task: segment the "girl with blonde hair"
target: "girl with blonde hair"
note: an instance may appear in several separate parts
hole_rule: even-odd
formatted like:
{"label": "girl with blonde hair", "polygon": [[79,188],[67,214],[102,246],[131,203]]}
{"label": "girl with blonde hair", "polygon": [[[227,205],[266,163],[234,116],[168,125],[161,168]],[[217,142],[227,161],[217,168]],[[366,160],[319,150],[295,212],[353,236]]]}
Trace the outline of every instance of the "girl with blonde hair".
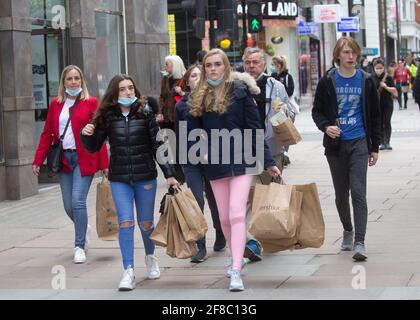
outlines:
{"label": "girl with blonde hair", "polygon": [[[232,255],[232,264],[229,268],[227,274],[230,279],[229,290],[234,291],[243,291],[244,287],[240,274],[246,241],[246,205],[253,178],[248,169],[256,165],[258,160],[262,160],[271,176],[276,177],[280,175],[280,171],[276,166],[264,141],[256,141],[257,129],[261,129],[258,110],[252,97],[244,83],[232,79],[231,68],[226,54],[221,49],[213,49],[203,58],[203,71],[198,85],[190,95],[188,103],[191,109],[188,119],[188,126],[191,130],[201,128],[208,138],[208,154],[203,155],[205,173],[211,184],[217,204],[222,230]],[[234,130],[243,134],[246,129],[251,129],[253,138],[250,142],[254,155],[258,143],[264,143],[264,159],[259,159],[253,164],[246,163],[244,158],[245,142],[241,136],[240,142],[242,148],[237,148],[238,139],[230,139],[228,143],[223,144],[211,134],[213,130],[227,130],[232,135]],[[241,150],[242,153],[238,155],[237,149]],[[230,152],[228,157],[223,152]]]}
{"label": "girl with blonde hair", "polygon": [[40,168],[47,156],[52,143],[57,143],[60,138],[63,142],[62,166],[59,176],[61,190],[65,211],[74,224],[75,234],[74,263],[78,264],[86,262],[87,239],[89,228],[86,201],[89,190],[94,174],[101,169],[106,176],[108,171],[108,157],[106,147],[99,148],[97,152],[91,154],[83,147],[79,137],[80,130],[91,121],[98,107],[98,99],[89,96],[84,75],[79,67],[71,65],[63,69],[60,81],[58,96],[51,101],[44,129],[41,135],[39,145],[36,151],[33,162],[33,172],[37,177],[40,172]]}

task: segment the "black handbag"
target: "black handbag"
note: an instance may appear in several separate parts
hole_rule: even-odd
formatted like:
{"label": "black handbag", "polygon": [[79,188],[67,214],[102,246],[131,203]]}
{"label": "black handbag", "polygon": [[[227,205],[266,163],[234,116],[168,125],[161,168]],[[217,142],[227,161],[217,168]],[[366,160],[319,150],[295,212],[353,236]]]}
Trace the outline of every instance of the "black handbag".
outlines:
{"label": "black handbag", "polygon": [[58,173],[61,170],[62,166],[62,156],[63,142],[65,135],[70,123],[72,116],[79,101],[79,99],[77,99],[74,104],[72,113],[69,116],[65,129],[58,142],[50,146],[49,152],[47,156],[47,162],[48,176],[51,177]]}

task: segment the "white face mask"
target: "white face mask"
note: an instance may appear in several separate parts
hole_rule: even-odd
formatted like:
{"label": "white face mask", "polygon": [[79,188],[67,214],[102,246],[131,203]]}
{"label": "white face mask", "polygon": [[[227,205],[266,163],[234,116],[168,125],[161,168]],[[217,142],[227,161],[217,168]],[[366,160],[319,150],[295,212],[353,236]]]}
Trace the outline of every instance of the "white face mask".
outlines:
{"label": "white face mask", "polygon": [[375,69],[375,72],[377,75],[378,76],[382,75],[384,71],[384,69]]}

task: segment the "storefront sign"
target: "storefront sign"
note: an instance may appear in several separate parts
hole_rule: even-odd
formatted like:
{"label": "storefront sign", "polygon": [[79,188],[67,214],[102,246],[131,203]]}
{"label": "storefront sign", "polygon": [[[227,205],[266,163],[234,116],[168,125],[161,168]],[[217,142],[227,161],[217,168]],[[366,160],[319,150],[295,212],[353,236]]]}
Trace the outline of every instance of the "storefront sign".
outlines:
{"label": "storefront sign", "polygon": [[314,22],[304,22],[302,21],[298,23],[298,35],[308,35],[315,34],[318,32],[318,28],[316,23]]}
{"label": "storefront sign", "polygon": [[314,21],[317,23],[328,23],[339,22],[341,19],[341,5],[337,5],[333,4],[334,5],[315,5],[314,8]]}
{"label": "storefront sign", "polygon": [[362,55],[367,56],[375,56],[379,54],[379,49],[377,48],[363,48]]}
{"label": "storefront sign", "polygon": [[340,32],[355,32],[355,33],[359,32],[360,28],[359,17],[345,17],[347,18],[342,18],[340,22],[337,23],[337,31]]}
{"label": "storefront sign", "polygon": [[[263,19],[295,19],[298,15],[298,6],[296,2],[292,1],[269,1],[261,4],[261,8],[263,16]],[[237,11],[238,15],[242,15],[243,9],[242,11],[242,6],[239,2],[237,5]]]}

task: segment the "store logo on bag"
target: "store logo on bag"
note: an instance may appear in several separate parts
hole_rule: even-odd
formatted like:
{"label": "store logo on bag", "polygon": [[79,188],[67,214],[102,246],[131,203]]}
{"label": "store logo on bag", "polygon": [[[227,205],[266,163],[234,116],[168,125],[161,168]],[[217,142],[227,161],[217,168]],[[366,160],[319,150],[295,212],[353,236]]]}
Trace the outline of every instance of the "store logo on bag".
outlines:
{"label": "store logo on bag", "polygon": [[261,206],[259,210],[262,211],[267,211],[272,213],[276,213],[276,212],[280,211],[280,206],[266,205],[262,206]]}

